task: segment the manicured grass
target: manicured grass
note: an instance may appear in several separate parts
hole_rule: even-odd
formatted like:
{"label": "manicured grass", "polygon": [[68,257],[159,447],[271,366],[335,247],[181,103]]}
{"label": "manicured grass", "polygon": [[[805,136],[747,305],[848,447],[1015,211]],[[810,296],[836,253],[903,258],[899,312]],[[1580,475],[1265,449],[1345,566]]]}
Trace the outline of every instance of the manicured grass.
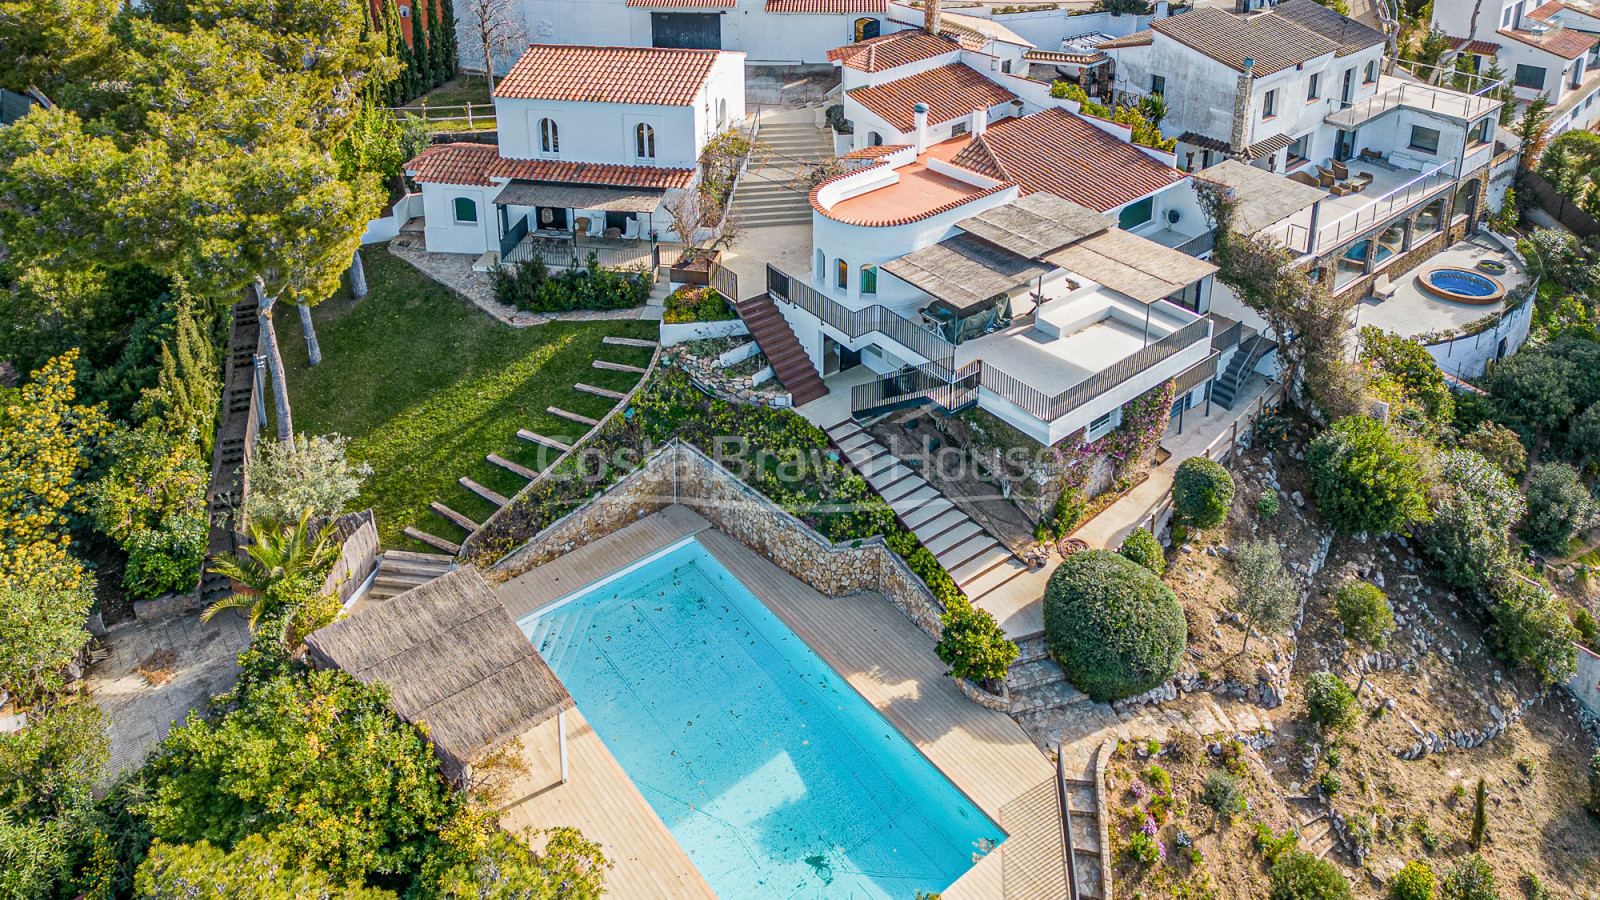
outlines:
{"label": "manicured grass", "polygon": [[[459,75],[423,96],[428,107],[461,106],[468,103],[488,105],[492,103],[486,78],[477,76]],[[408,106],[422,105],[422,100],[411,102]]]}
{"label": "manicured grass", "polygon": [[587,427],[545,413],[550,405],[599,419],[610,409],[614,401],[572,389],[578,381],[623,392],[632,388],[638,375],[592,368],[595,358],[644,367],[651,350],[601,344],[604,336],[656,339],[655,322],[621,321],[547,324],[519,330],[503,325],[378,246],[362,251],[371,294],[359,304],[353,303],[346,288],[312,310],[324,361],[310,368],[296,309],[288,306],[276,313],[297,431],[308,434],[338,433],[351,437],[350,456],[369,462],[375,470],[352,509],[373,507],[385,547],[431,550],[401,534],[407,524],[460,544],[466,532],[428,509],[436,500],[481,524],[495,507],[457,483],[463,475],[509,498],[526,483],[521,477],[485,461],[492,452],[536,471],[555,459],[556,452],[516,438],[519,427],[568,442],[578,439]]}

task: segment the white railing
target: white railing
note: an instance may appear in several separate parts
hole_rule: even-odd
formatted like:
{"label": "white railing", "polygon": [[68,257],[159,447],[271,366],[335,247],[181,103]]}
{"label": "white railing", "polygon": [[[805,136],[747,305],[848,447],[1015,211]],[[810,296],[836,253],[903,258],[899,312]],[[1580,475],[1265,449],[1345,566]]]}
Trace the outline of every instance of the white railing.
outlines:
{"label": "white railing", "polygon": [[1367,204],[1331,222],[1319,225],[1314,247],[1308,248],[1307,252],[1317,253],[1350,239],[1381,223],[1390,217],[1454,185],[1457,179],[1454,170],[1456,163],[1451,161],[1424,172],[1417,177],[1374,199]]}

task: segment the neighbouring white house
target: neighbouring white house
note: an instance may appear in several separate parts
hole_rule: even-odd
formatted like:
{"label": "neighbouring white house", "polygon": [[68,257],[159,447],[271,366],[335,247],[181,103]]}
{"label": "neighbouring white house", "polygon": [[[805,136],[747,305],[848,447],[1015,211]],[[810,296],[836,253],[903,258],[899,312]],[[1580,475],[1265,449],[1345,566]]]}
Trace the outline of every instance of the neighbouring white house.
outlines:
{"label": "neighbouring white house", "polygon": [[1287,0],[1270,11],[1243,15],[1207,6],[1152,22],[1148,30],[1097,45],[1114,63],[1114,88],[1124,98],[1162,97],[1168,109],[1159,126],[1164,134],[1179,141],[1176,151],[1180,167],[1191,172],[1226,158],[1239,159],[1272,171],[1287,172],[1316,161],[1347,159],[1358,150],[1353,134],[1328,122],[1330,116],[1382,93],[1385,35],[1310,0]]}
{"label": "neighbouring white house", "polygon": [[406,174],[421,185],[426,246],[430,252],[498,255],[499,262],[517,262],[546,245],[572,244],[580,258],[587,248],[635,254],[657,237],[671,237],[668,203],[696,183],[699,153],[715,135],[735,126],[744,119],[744,55],[725,51],[537,44],[530,47],[494,91],[499,144],[455,143],[433,145],[405,164]]}
{"label": "neighbouring white house", "polygon": [[[874,37],[889,30],[887,23],[890,7],[888,0],[581,0],[515,0],[512,7],[528,36],[537,42],[737,51],[746,54],[751,65],[825,64],[827,51],[846,42]],[[469,10],[458,11],[458,35],[463,67],[482,70],[481,44],[474,45],[471,35],[474,24]],[[496,60],[496,71],[505,71],[511,60]]]}
{"label": "neighbouring white house", "polygon": [[1600,91],[1600,7],[1588,2],[1550,2],[1540,5],[1532,0],[1434,0],[1431,24],[1451,38],[1452,50],[1441,59],[1440,68],[1451,68],[1464,56],[1471,72],[1486,73],[1493,62],[1512,80],[1518,102],[1524,104],[1544,95],[1553,103],[1548,120],[1550,134],[1590,128],[1600,117],[1595,98]]}

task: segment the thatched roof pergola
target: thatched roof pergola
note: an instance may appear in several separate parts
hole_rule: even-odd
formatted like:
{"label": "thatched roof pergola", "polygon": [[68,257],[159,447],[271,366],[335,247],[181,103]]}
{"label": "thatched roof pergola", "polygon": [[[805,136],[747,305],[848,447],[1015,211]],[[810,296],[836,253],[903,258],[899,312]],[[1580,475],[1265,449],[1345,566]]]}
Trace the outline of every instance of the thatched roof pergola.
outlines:
{"label": "thatched roof pergola", "polygon": [[507,743],[575,705],[571,695],[531,645],[475,568],[465,565],[376,606],[372,606],[310,634],[306,640],[313,662],[321,667],[336,666],[364,683],[382,682],[389,687],[394,712],[411,723],[425,723],[446,777],[460,782],[467,768]]}

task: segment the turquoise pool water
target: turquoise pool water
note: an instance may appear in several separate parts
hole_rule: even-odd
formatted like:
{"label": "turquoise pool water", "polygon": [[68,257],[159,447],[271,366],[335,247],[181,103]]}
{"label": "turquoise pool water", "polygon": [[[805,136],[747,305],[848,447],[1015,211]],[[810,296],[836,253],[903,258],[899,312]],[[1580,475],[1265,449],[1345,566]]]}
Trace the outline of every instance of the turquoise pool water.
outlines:
{"label": "turquoise pool water", "polygon": [[973,865],[974,859],[1005,836],[891,725],[705,550],[691,539],[526,617],[519,624],[570,690],[583,714],[721,899],[910,900],[915,891],[942,891]]}

